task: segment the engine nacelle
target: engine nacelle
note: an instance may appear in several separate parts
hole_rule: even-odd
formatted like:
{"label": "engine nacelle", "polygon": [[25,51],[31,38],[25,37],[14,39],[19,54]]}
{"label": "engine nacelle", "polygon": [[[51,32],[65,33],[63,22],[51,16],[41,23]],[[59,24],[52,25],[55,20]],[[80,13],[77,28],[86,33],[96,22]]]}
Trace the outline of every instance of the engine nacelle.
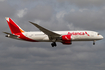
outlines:
{"label": "engine nacelle", "polygon": [[72,39],[72,36],[70,35],[63,35],[62,38],[62,44],[66,44],[69,45],[73,43],[71,43]]}

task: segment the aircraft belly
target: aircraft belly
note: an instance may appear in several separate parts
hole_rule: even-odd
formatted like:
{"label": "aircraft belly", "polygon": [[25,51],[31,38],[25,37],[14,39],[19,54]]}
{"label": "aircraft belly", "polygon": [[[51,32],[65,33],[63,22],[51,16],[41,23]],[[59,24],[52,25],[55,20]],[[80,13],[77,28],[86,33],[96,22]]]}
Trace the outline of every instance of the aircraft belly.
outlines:
{"label": "aircraft belly", "polygon": [[42,42],[46,42],[50,40],[49,39],[48,36],[44,36],[41,35],[37,36],[30,37],[31,39]]}

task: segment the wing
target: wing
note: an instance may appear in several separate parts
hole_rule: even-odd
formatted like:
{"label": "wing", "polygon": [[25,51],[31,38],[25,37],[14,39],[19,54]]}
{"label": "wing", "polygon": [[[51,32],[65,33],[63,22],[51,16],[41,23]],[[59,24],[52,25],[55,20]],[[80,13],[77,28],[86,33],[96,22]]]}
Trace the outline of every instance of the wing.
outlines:
{"label": "wing", "polygon": [[35,23],[28,21],[35,26],[44,33],[49,36],[50,40],[52,38],[56,38],[61,36],[61,35],[51,31]]}

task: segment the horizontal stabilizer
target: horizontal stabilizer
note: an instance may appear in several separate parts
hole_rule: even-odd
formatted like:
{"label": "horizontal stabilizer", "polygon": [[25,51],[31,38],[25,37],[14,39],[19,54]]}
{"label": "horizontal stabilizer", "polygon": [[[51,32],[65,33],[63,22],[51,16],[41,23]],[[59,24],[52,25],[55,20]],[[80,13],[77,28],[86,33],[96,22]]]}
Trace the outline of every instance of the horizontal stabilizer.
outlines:
{"label": "horizontal stabilizer", "polygon": [[2,32],[10,36],[7,37],[11,36],[9,37],[19,37],[17,36],[7,32]]}

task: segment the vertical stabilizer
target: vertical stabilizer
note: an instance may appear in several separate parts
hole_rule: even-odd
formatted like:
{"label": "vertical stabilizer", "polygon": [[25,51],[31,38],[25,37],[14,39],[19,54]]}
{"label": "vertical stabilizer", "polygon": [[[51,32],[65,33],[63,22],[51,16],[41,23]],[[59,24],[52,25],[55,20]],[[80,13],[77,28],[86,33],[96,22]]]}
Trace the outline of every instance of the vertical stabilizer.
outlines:
{"label": "vertical stabilizer", "polygon": [[8,17],[6,17],[6,20],[8,24],[12,34],[20,33],[24,32],[12,19]]}

